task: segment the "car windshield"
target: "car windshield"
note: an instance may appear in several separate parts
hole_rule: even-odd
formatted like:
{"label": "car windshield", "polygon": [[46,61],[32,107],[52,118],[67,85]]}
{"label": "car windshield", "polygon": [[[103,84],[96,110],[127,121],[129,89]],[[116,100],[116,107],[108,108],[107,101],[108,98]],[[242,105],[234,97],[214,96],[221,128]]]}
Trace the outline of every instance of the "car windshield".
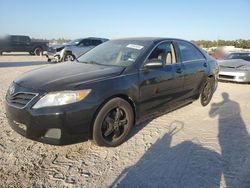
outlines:
{"label": "car windshield", "polygon": [[228,55],[227,55],[225,59],[242,59],[248,61],[250,61],[250,53],[232,53]]}
{"label": "car windshield", "polygon": [[142,52],[146,48],[144,43],[136,41],[136,42],[132,41],[120,40],[116,40],[112,41],[109,41],[102,44],[96,47],[78,58],[78,62],[87,63],[115,66],[123,66],[125,67],[130,65],[134,63],[138,57]]}
{"label": "car windshield", "polygon": [[73,40],[67,43],[67,45],[76,45],[83,39],[77,39]]}

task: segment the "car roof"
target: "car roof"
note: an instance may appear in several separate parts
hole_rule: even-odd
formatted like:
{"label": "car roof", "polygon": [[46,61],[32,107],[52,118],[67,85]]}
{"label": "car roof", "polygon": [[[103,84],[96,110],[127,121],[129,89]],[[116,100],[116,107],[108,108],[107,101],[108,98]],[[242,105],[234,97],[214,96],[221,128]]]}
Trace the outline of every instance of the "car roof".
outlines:
{"label": "car roof", "polygon": [[10,37],[27,37],[29,36],[23,35],[7,35]]}
{"label": "car roof", "polygon": [[249,54],[250,52],[248,51],[241,51],[237,52],[231,52],[228,54]]}
{"label": "car roof", "polygon": [[[130,41],[136,41],[151,42],[159,42],[167,40],[183,41],[186,41],[182,39],[175,38],[171,38],[155,37],[134,37],[130,38],[126,38],[114,39],[115,40],[122,40],[127,41],[125,40]],[[188,42],[189,42],[191,41],[187,41]]]}
{"label": "car roof", "polygon": [[92,37],[88,37],[86,38],[81,38],[83,39],[87,39],[100,40],[110,40],[106,38]]}

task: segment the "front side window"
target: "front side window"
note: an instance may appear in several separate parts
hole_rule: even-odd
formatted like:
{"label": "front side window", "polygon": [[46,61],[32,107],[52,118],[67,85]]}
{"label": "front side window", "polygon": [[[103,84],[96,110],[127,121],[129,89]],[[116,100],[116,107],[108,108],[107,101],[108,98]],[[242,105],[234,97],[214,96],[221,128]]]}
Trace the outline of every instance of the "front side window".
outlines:
{"label": "front side window", "polygon": [[157,59],[161,60],[165,63],[163,64],[172,64],[176,63],[176,55],[174,47],[172,43],[170,42],[164,42],[166,43],[159,44],[153,51],[150,55],[148,59],[148,60]]}
{"label": "front side window", "polygon": [[20,42],[24,43],[28,42],[28,37],[20,37]]}
{"label": "front side window", "polygon": [[97,46],[101,44],[103,42],[100,40],[92,40],[92,42],[93,46]]}
{"label": "front side window", "polygon": [[74,40],[73,40],[67,43],[67,45],[76,45],[80,43],[82,39],[76,39]]}
{"label": "front side window", "polygon": [[78,46],[83,47],[93,46],[92,42],[93,41],[89,39],[85,39],[79,43]]}
{"label": "front side window", "polygon": [[146,47],[138,42],[128,41],[116,40],[118,41],[109,41],[99,45],[83,55],[78,58],[78,61],[84,63],[89,63],[105,65],[116,66],[124,66],[124,67],[128,66],[132,64],[136,61],[138,57]]}
{"label": "front side window", "polygon": [[186,42],[181,42],[183,41],[179,42],[178,41],[178,45],[180,50],[180,55],[183,62],[188,61],[198,60],[205,59],[201,52],[193,46],[193,45]]}

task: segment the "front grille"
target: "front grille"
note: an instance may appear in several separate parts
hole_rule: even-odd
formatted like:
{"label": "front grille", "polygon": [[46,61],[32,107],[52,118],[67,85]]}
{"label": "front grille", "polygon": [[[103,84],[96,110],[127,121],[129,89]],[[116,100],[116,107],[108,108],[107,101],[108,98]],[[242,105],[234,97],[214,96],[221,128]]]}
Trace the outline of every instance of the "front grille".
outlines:
{"label": "front grille", "polygon": [[23,108],[37,95],[33,93],[28,93],[20,92],[18,93],[17,93],[12,96],[8,93],[6,97],[7,102],[13,106],[17,107],[18,108]]}
{"label": "front grille", "polygon": [[230,79],[235,79],[235,77],[234,76],[226,75],[219,75],[219,78]]}

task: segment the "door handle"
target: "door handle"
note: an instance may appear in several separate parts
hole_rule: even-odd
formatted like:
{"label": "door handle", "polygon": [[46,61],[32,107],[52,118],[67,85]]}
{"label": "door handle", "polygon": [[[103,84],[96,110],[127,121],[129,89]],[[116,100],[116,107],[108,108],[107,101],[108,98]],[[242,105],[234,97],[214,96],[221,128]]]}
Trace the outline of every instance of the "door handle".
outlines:
{"label": "door handle", "polygon": [[207,67],[207,63],[206,62],[202,65],[205,67]]}
{"label": "door handle", "polygon": [[182,70],[179,66],[176,70],[177,73],[182,73]]}

